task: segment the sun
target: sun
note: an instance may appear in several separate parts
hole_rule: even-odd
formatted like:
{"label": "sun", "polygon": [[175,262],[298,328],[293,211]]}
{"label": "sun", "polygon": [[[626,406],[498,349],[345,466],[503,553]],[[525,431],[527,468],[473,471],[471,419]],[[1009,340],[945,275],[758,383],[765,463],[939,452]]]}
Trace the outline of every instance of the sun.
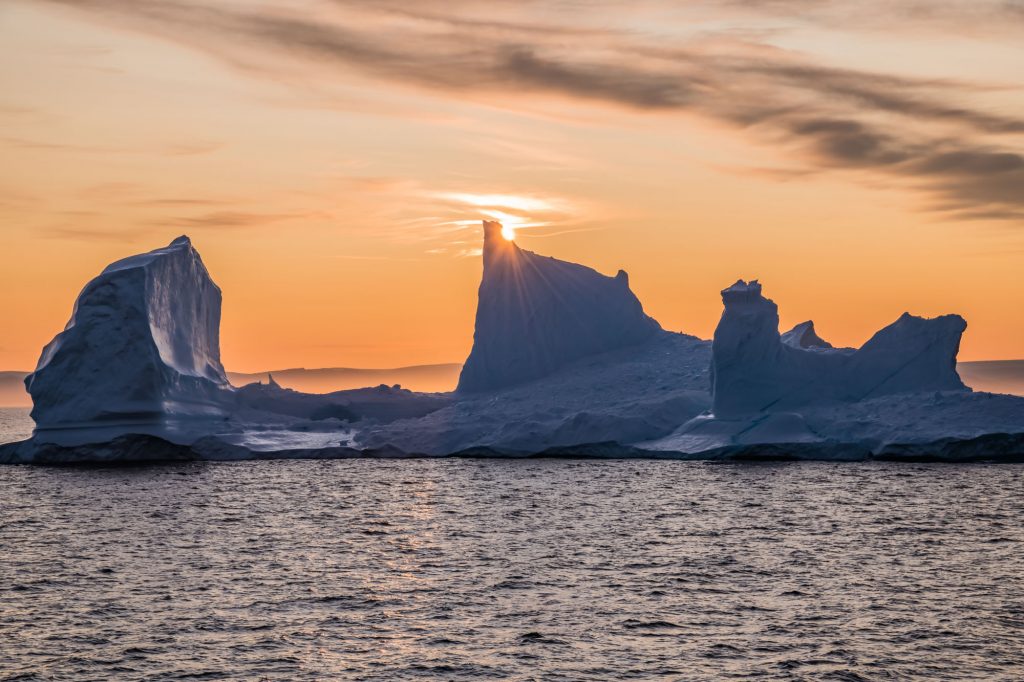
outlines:
{"label": "sun", "polygon": [[514,226],[510,224],[503,224],[501,231],[503,238],[508,241],[514,241],[516,235]]}

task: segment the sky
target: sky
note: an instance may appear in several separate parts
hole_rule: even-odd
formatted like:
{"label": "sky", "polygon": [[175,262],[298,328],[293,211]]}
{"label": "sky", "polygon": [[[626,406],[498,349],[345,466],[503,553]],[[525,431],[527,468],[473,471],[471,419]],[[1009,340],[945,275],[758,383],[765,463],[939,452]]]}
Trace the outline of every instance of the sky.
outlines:
{"label": "sky", "polygon": [[4,0],[0,10],[0,369],[32,369],[44,344],[65,325],[80,288],[110,261],[189,235],[223,292],[222,358],[234,372],[291,367],[386,367],[462,361],[472,342],[483,218],[502,218],[525,249],[589,265],[609,275],[623,268],[646,310],[667,328],[710,338],[721,312],[720,290],[740,278],[758,278],[778,305],[784,329],[809,318],[832,344],[858,346],[905,311],[927,316],[957,312],[969,321],[959,357],[966,360],[1024,358],[1024,0],[927,1],[711,0],[682,3],[665,0],[279,0]]}

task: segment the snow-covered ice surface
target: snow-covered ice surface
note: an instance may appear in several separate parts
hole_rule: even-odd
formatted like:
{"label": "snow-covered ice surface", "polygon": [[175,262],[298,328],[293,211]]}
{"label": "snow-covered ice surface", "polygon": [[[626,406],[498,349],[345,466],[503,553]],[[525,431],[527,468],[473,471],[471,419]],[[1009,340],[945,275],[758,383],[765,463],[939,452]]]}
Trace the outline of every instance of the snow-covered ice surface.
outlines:
{"label": "snow-covered ice surface", "polygon": [[[115,263],[83,290],[68,328],[49,345],[29,383],[36,403],[35,417],[45,428],[28,441],[0,446],[0,463],[115,463],[128,461],[441,456],[552,456],[738,459],[912,459],[1024,461],[1024,397],[971,392],[960,383],[954,364],[964,321],[955,315],[928,320],[905,315],[858,349],[831,348],[808,321],[780,335],[776,305],[762,296],[757,282],[740,282],[722,293],[726,308],[713,343],[664,330],[644,314],[623,276],[608,278],[584,267],[520,251],[513,243],[491,244],[484,258],[508,257],[533,274],[485,280],[472,363],[470,387],[454,393],[416,393],[395,384],[316,395],[285,389],[272,380],[235,389],[226,381],[217,344],[221,296],[186,237],[165,248]],[[532,302],[529,307],[516,304],[525,291]],[[486,293],[487,286],[522,289]],[[524,352],[516,344],[537,345]]]}
{"label": "snow-covered ice surface", "polygon": [[[836,445],[855,444],[875,453],[892,444],[924,445],[945,439],[969,440],[988,434],[1024,434],[1024,398],[1001,394],[958,392],[931,392],[896,394],[853,403],[836,403],[805,408],[798,412],[768,412],[737,419],[719,419],[708,413],[689,421],[667,437],[634,445],[644,450],[690,453],[699,453],[725,448],[763,444],[816,443],[814,451],[825,459]],[[1019,446],[1024,456],[1024,439]]]}
{"label": "snow-covered ice surface", "polygon": [[483,274],[480,286],[473,347],[460,376],[458,392],[471,392],[495,390],[545,377],[581,358],[645,342],[663,331],[658,323],[644,313],[642,305],[630,289],[627,274],[621,270],[613,278],[603,275],[588,267],[532,253],[503,238],[499,222],[484,221]]}
{"label": "snow-covered ice surface", "polygon": [[267,384],[258,383],[245,386],[237,390],[236,399],[238,408],[289,416],[316,421],[333,418],[341,421],[358,422],[365,420],[384,422],[421,417],[451,404],[455,398],[449,393],[423,393],[410,391],[399,386],[380,385],[375,387],[352,389],[323,394],[309,394],[281,387],[275,383],[272,376]]}
{"label": "snow-covered ice surface", "polygon": [[708,409],[710,402],[708,393],[710,344],[691,336],[662,332],[645,344],[584,358],[541,380],[503,390],[460,397],[455,403],[421,418],[397,421],[357,432],[356,443],[371,447],[393,446],[409,452],[447,454],[480,447],[533,453],[554,446],[604,442],[630,443],[665,436],[679,424]]}
{"label": "snow-covered ice surface", "polygon": [[220,360],[219,341],[221,293],[187,237],[180,237],[164,248],[117,261],[86,285],[78,298],[66,328],[44,348],[35,371],[25,379],[33,401],[32,417],[40,428],[63,428],[79,426],[154,423],[169,419],[223,417],[232,393]]}

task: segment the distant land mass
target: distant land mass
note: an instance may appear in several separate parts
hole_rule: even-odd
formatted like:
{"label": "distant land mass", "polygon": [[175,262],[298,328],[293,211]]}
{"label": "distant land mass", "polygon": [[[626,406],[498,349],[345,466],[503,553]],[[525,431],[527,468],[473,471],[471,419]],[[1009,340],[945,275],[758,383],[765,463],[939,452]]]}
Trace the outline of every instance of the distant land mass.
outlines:
{"label": "distant land mass", "polygon": [[237,387],[256,382],[266,383],[268,374],[272,374],[275,381],[283,387],[307,393],[323,393],[385,384],[390,385],[399,384],[404,388],[419,392],[446,392],[455,389],[462,366],[461,362],[431,365],[422,365],[385,369],[329,368],[312,369],[296,368],[254,373],[227,372],[230,382]]}
{"label": "distant land mass", "polygon": [[957,369],[964,383],[976,390],[997,393],[1004,393],[1024,396],[1024,360],[998,360],[996,361],[983,361],[963,362],[957,363]]}
{"label": "distant land mass", "polygon": [[[404,388],[420,392],[446,392],[455,389],[462,366],[461,362],[380,369],[343,368],[323,368],[315,369],[293,368],[252,373],[226,372],[232,384],[237,387],[256,382],[267,382],[269,373],[280,386],[307,393],[321,393],[386,384],[391,385],[399,384]],[[0,407],[30,407],[32,402],[22,383],[28,371],[0,371]]]}
{"label": "distant land mass", "polygon": [[[273,374],[274,380],[284,387],[307,393],[322,393],[385,384],[390,385],[399,384],[404,388],[424,392],[444,392],[453,390],[458,382],[462,366],[459,362],[384,369],[335,368],[304,369],[297,368],[251,373],[227,372],[232,384],[239,387],[250,383],[267,382],[268,374]],[[997,393],[1006,393],[1024,396],[1024,360],[964,361],[956,365],[963,382],[975,390]],[[23,380],[28,371],[0,371],[0,407],[31,407],[31,400],[24,388]]]}
{"label": "distant land mass", "polygon": [[27,407],[31,406],[31,399],[24,387],[23,380],[28,372],[16,371],[0,371],[0,407]]}

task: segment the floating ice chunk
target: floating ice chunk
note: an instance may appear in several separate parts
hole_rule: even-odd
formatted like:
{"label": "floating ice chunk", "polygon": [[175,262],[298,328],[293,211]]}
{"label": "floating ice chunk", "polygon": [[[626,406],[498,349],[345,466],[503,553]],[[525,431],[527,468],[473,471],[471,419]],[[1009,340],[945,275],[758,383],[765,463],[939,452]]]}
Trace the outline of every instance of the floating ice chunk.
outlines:
{"label": "floating ice chunk", "polygon": [[35,371],[24,380],[35,405],[31,413],[39,428],[157,422],[170,417],[196,417],[223,416],[232,391],[220,361],[219,340],[221,294],[187,236],[181,236],[166,247],[115,262],[85,286],[77,300],[69,323],[43,350]]}
{"label": "floating ice chunk", "polygon": [[927,319],[904,314],[895,322],[877,333],[859,349],[833,349],[814,334],[813,324],[803,323],[782,338],[778,330],[778,311],[775,303],[761,295],[761,285],[755,280],[748,283],[741,280],[721,292],[725,309],[714,336],[712,360],[714,414],[719,417],[733,417],[767,411],[781,411],[825,401],[857,401],[894,393],[941,390],[967,390],[956,373],[956,357],[966,322],[956,314]]}

